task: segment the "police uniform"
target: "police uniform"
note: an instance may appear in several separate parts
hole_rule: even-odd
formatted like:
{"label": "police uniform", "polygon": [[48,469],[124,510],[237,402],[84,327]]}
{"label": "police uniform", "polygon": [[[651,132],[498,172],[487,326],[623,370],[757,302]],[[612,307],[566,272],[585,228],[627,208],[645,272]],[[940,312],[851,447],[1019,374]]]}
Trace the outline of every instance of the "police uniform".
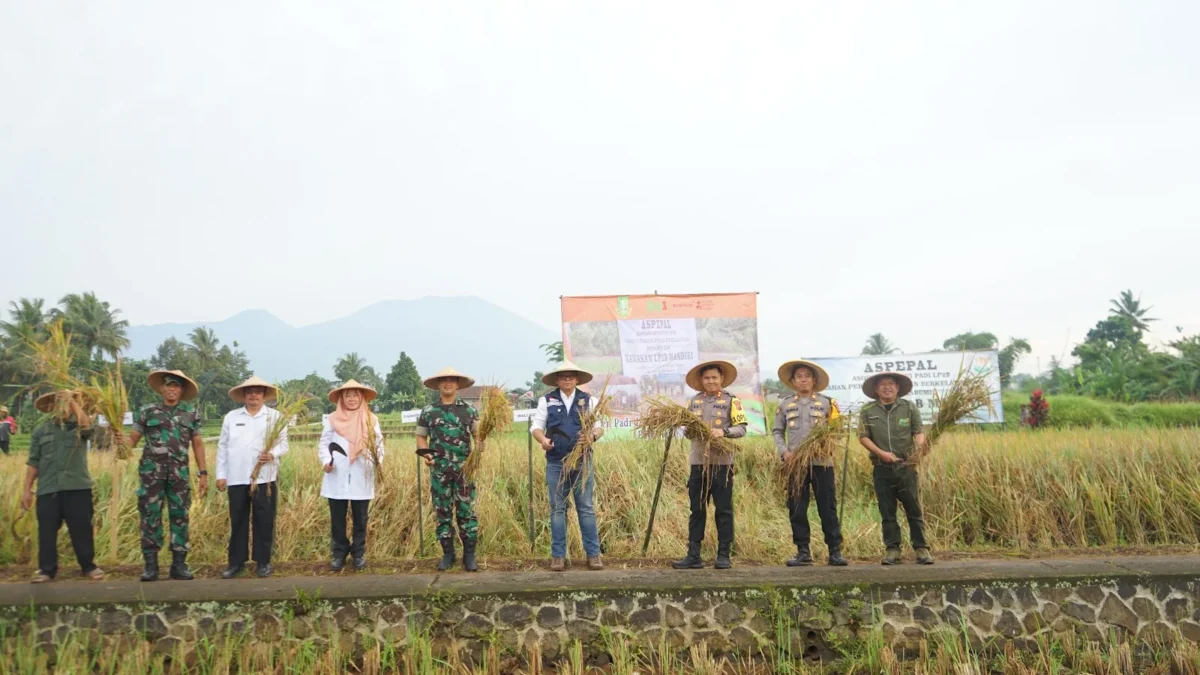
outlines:
{"label": "police uniform", "polygon": [[[789,485],[787,498],[793,541],[798,551],[797,564],[806,564],[812,560],[809,553],[810,533],[808,510],[811,495],[814,491],[825,542],[833,560],[835,552],[840,552],[842,537],[837,515],[836,488],[833,458],[829,457],[818,457],[813,459],[801,489],[798,493]],[[833,398],[817,393],[806,396],[793,395],[782,400],[776,413],[773,428],[775,446],[780,457],[786,452],[797,450],[815,427],[834,421],[841,415]]]}

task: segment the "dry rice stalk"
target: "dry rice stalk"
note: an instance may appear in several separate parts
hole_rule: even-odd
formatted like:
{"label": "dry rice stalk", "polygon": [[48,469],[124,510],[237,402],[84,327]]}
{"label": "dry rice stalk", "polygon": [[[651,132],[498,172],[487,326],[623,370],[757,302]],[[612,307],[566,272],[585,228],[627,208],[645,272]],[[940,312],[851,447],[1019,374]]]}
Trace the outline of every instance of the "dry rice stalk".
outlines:
{"label": "dry rice stalk", "polygon": [[[281,442],[287,431],[292,419],[302,417],[307,410],[306,403],[313,398],[306,390],[297,394],[293,394],[276,385],[277,396],[275,410],[278,414],[266,428],[262,453],[267,453]],[[252,497],[256,492],[257,488],[257,480],[261,470],[267,463],[260,460],[255,465],[250,477],[249,491]]]}
{"label": "dry rice stalk", "polygon": [[911,465],[919,465],[929,454],[935,442],[961,420],[984,406],[990,413],[994,413],[994,407],[992,403],[992,393],[987,383],[986,373],[973,373],[960,370],[959,374],[944,395],[933,392],[933,400],[937,412],[927,432],[925,445],[916,448],[905,462]]}
{"label": "dry rice stalk", "polygon": [[27,345],[31,351],[33,369],[41,378],[39,383],[53,389],[78,389],[79,381],[71,375],[72,353],[71,336],[64,331],[63,324],[60,319],[48,325],[48,337],[45,342],[27,339]]}
{"label": "dry rice stalk", "polygon": [[682,426],[685,438],[692,440],[698,440],[704,443],[706,459],[713,449],[718,453],[732,453],[738,447],[728,438],[714,438],[708,425],[698,416],[685,407],[665,397],[652,397],[643,404],[643,409],[635,422],[635,427],[642,437],[649,438],[661,437],[667,434],[674,434]]}
{"label": "dry rice stalk", "polygon": [[581,436],[570,453],[563,459],[560,483],[565,481],[572,472],[582,469],[586,471],[591,460],[591,450],[595,441],[593,430],[599,421],[611,416],[611,397],[606,394],[609,381],[607,377],[600,393],[595,399],[592,405],[580,416],[581,428]]}
{"label": "dry rice stalk", "polygon": [[90,412],[101,414],[108,421],[110,431],[107,441],[117,459],[122,460],[129,459],[133,453],[123,432],[123,423],[125,412],[129,409],[127,393],[120,372],[120,362],[118,359],[113,368],[105,369],[99,377],[93,376],[90,384],[83,393]]}
{"label": "dry rice stalk", "polygon": [[[366,443],[364,447],[365,453],[367,457],[373,464],[373,479],[376,485],[378,485],[382,471],[382,457],[379,450],[380,440],[376,435],[375,431],[378,418],[374,414],[368,406],[366,410]],[[364,401],[363,406],[368,405]]]}
{"label": "dry rice stalk", "polygon": [[814,461],[832,459],[837,448],[842,442],[849,431],[848,416],[843,416],[824,424],[816,425],[801,444],[791,453],[791,457],[778,468],[778,477],[785,492],[799,494],[803,487],[805,480]]}
{"label": "dry rice stalk", "polygon": [[478,430],[475,436],[474,446],[463,465],[462,472],[468,482],[473,482],[479,469],[482,459],[482,454],[488,440],[512,427],[513,409],[502,387],[495,385],[485,385],[483,390]]}

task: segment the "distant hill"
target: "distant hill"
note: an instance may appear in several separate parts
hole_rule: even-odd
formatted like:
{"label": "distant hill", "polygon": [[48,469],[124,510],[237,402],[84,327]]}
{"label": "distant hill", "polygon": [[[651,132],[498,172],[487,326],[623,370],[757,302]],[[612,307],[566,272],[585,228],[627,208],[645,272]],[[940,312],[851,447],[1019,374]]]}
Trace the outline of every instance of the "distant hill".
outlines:
{"label": "distant hill", "polygon": [[126,355],[138,359],[149,358],[161,342],[171,336],[186,342],[188,334],[200,325],[213,329],[224,345],[235,342],[246,352],[255,373],[270,381],[303,377],[313,371],[330,378],[337,359],[348,352],[358,352],[384,378],[402,351],[407,352],[425,377],[449,365],[485,381],[499,381],[510,387],[522,386],[536,370],[546,370],[546,359],[539,345],[561,339],[559,334],[477,297],[428,297],[415,300],[393,300],[374,304],[341,318],[304,327],[293,327],[265,310],[246,310],[222,321],[132,326],[127,330],[131,345]]}

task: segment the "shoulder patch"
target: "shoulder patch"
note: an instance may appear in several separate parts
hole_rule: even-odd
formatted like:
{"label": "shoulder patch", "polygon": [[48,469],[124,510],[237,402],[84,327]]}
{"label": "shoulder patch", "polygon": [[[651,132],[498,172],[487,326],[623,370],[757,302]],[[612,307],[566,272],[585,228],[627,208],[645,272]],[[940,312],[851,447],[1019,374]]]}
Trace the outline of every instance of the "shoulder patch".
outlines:
{"label": "shoulder patch", "polygon": [[421,411],[422,413],[426,413],[430,412],[433,408],[434,407],[430,404],[423,407]]}

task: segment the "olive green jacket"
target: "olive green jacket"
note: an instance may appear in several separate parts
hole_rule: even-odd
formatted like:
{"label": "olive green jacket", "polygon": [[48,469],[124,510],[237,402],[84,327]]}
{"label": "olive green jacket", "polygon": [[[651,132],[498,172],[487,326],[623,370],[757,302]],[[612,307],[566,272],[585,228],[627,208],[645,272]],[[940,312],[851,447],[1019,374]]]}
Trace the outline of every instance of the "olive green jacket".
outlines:
{"label": "olive green jacket", "polygon": [[[923,429],[920,413],[916,405],[907,399],[898,399],[889,411],[877,401],[868,404],[860,410],[859,438],[868,438],[881,449],[894,454],[901,459],[907,458],[915,448],[914,436],[921,433]],[[872,453],[872,461],[878,463],[878,458]]]}
{"label": "olive green jacket", "polygon": [[92,436],[92,428],[80,429],[75,422],[62,423],[51,420],[40,424],[31,435],[30,448],[27,464],[38,470],[36,494],[40,496],[68,490],[91,489],[92,483],[87,464],[87,440]]}

